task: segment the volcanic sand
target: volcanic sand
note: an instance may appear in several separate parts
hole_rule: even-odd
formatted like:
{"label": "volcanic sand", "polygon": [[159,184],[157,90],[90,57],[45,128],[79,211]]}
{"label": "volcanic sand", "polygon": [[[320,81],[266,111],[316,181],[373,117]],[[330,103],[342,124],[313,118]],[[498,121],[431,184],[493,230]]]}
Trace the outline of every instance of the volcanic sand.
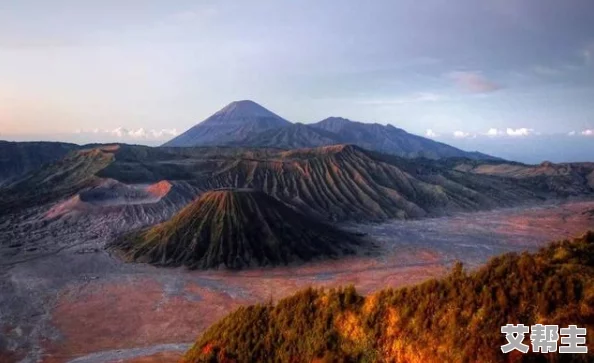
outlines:
{"label": "volcanic sand", "polygon": [[306,286],[331,287],[354,284],[360,292],[367,293],[390,286],[395,287],[416,283],[445,274],[454,260],[461,260],[471,267],[482,265],[489,257],[508,251],[534,250],[550,241],[580,234],[594,227],[594,216],[586,211],[594,210],[594,201],[547,205],[531,208],[501,209],[495,211],[455,215],[441,218],[360,225],[350,224],[342,227],[365,233],[380,244],[383,252],[377,256],[360,256],[287,267],[245,270],[237,272],[219,270],[189,271],[183,268],[159,268],[142,264],[125,264],[100,248],[89,251],[87,245],[82,253],[78,244],[36,258],[4,265],[0,282],[0,361],[27,361],[88,363],[93,362],[146,362],[175,361],[196,337],[217,320],[241,305],[278,300]]}

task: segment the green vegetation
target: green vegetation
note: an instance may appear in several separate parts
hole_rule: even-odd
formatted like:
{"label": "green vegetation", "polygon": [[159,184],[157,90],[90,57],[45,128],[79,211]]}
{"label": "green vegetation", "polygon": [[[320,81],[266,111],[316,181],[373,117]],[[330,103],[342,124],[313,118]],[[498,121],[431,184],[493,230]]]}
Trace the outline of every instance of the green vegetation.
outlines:
{"label": "green vegetation", "polygon": [[[510,361],[551,362],[594,362],[594,233],[590,232],[580,238],[554,243],[534,254],[508,254],[494,258],[485,267],[468,274],[458,262],[447,277],[429,281],[417,286],[398,289],[387,289],[367,297],[360,296],[353,287],[329,291],[308,289],[277,303],[240,308],[209,329],[185,356],[184,362],[388,362],[506,362]],[[500,348],[506,341],[499,328],[507,323],[531,325],[538,323],[564,326],[575,324],[588,329],[589,355],[545,354],[502,354]],[[524,342],[530,344],[528,334]]]}

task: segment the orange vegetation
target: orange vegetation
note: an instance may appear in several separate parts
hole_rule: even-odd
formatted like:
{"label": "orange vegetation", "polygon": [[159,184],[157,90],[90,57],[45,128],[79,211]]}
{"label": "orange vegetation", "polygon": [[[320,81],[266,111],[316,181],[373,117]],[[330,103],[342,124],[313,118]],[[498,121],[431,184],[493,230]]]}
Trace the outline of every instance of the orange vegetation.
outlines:
{"label": "orange vegetation", "polygon": [[[582,237],[554,243],[534,254],[524,253],[520,254],[512,253],[493,258],[487,265],[472,273],[465,271],[461,263],[455,264],[450,274],[438,280],[431,280],[416,286],[399,289],[385,289],[370,297],[360,296],[353,287],[325,290],[307,289],[277,303],[242,307],[210,328],[184,357],[184,362],[192,363],[221,361],[219,356],[202,354],[202,347],[209,345],[209,351],[224,352],[224,359],[235,359],[241,362],[264,361],[292,361],[296,356],[300,362],[322,361],[327,362],[508,362],[514,361],[537,362],[592,362],[594,343],[594,232],[588,232]],[[506,341],[499,328],[509,323],[530,325],[539,324],[554,324],[563,327],[576,325],[587,329],[586,341],[590,354],[584,355],[538,354],[534,352],[520,356],[503,354],[500,348]]]}

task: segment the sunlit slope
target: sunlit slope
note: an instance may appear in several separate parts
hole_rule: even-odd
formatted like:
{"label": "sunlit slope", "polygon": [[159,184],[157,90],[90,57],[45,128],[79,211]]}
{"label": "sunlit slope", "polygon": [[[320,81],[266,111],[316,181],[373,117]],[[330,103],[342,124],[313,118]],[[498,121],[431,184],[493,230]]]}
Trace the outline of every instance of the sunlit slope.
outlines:
{"label": "sunlit slope", "polygon": [[[554,243],[535,254],[507,254],[493,259],[484,267],[475,272],[466,273],[459,264],[445,278],[402,289],[387,289],[367,297],[360,296],[353,288],[325,291],[308,289],[273,305],[259,305],[241,308],[211,327],[186,354],[184,362],[361,362],[507,362],[511,361],[590,362],[594,359],[594,233],[590,232],[581,238]],[[503,355],[500,348],[506,341],[499,328],[509,323],[531,325],[538,323],[559,325],[564,328],[573,323],[588,330],[589,355],[547,354],[538,356],[515,354]],[[528,335],[524,342],[530,344]]]}
{"label": "sunlit slope", "polygon": [[319,257],[331,257],[353,253],[361,242],[352,235],[298,213],[272,197],[258,191],[248,190],[217,190],[207,192],[168,221],[151,228],[125,236],[115,243],[116,248],[124,251],[124,255],[131,260],[169,266],[185,265],[191,268],[213,268],[222,267],[237,269],[252,266],[267,266],[282,265],[297,261],[306,261]]}

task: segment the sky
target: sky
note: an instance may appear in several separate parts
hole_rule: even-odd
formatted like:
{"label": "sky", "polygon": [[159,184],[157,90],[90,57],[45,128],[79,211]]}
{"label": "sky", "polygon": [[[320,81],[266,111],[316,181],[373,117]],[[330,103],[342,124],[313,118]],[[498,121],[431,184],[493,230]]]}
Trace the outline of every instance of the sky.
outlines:
{"label": "sky", "polygon": [[576,161],[594,159],[594,2],[590,0],[473,0],[267,1],[192,1],[114,0],[92,1],[58,0],[0,0],[0,140],[55,140],[79,142],[101,142],[124,141],[156,145],[179,134],[232,101],[250,98],[292,122],[312,123],[333,115],[360,121],[395,125],[408,131],[461,147],[526,160]]}

